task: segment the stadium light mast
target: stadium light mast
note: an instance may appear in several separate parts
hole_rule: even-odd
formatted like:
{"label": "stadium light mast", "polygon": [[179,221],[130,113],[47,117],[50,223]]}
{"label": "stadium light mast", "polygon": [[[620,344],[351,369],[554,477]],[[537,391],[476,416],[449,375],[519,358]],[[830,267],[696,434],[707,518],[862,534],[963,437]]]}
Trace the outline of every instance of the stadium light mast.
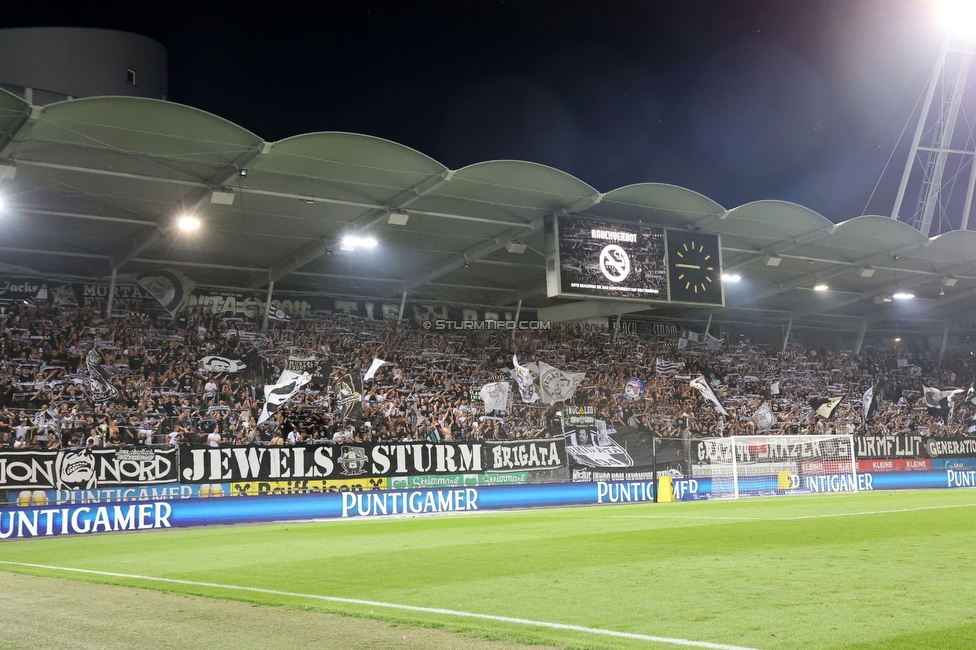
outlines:
{"label": "stadium light mast", "polygon": [[[976,40],[976,3],[972,0],[939,0],[936,5],[938,19],[946,31],[925,95],[918,121],[891,215],[893,219],[901,218],[901,209],[910,179],[915,176],[919,185],[918,201],[912,214],[904,216],[904,220],[927,236],[954,229],[955,225],[946,212],[961,206],[949,205],[950,197],[943,194],[968,165],[968,185],[958,224],[958,229],[967,230],[976,183],[976,144],[972,136],[972,125],[957,125],[964,94],[967,90]],[[941,89],[939,111],[929,119],[936,91]],[[949,181],[945,181],[947,164],[950,168]]]}

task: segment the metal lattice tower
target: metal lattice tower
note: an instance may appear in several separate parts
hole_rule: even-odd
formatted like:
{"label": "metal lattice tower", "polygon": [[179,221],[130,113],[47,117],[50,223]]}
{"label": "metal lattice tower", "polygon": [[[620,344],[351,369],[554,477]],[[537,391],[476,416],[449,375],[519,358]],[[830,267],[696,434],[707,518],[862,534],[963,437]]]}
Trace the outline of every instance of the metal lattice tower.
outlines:
{"label": "metal lattice tower", "polygon": [[[972,61],[976,44],[947,38],[941,48],[925,93],[921,111],[891,215],[893,219],[901,219],[927,236],[933,236],[956,229],[968,229],[976,181],[976,92],[972,92],[974,83]],[[910,185],[919,190],[914,212],[901,215],[904,197]],[[963,178],[968,181],[964,195],[955,187]]]}

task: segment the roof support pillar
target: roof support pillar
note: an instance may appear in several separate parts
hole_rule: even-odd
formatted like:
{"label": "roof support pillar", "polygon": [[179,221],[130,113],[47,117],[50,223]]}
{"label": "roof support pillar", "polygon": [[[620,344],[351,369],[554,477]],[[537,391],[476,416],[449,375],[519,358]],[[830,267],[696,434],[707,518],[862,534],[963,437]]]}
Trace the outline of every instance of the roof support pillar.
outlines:
{"label": "roof support pillar", "polygon": [[942,340],[941,340],[938,365],[941,369],[941,366],[946,348],[949,334],[950,330],[949,322],[947,320],[944,324]]}
{"label": "roof support pillar", "polygon": [[706,339],[709,334],[710,328],[712,322],[713,314],[712,312],[709,312],[707,321],[706,326],[704,332],[704,336]]}
{"label": "roof support pillar", "polygon": [[868,324],[868,320],[866,317],[862,319],[853,351],[855,355],[859,355],[861,351],[867,328]]}
{"label": "roof support pillar", "polygon": [[270,311],[274,285],[274,280],[269,281],[265,306],[262,324],[262,331],[266,331],[268,328]]}
{"label": "roof support pillar", "polygon": [[107,299],[106,318],[111,318],[117,277],[117,271],[114,267],[111,272],[110,280]]}
{"label": "roof support pillar", "polygon": [[400,323],[403,319],[407,294],[406,290],[402,291],[398,314],[397,322]]}
{"label": "roof support pillar", "polygon": [[522,304],[522,299],[520,298],[517,303],[514,320],[515,320],[515,327],[512,331],[512,340],[515,340],[516,331],[518,327],[518,324],[520,316]]}
{"label": "roof support pillar", "polygon": [[790,336],[793,323],[793,318],[791,317],[788,322],[782,345],[781,352],[785,352],[787,346],[789,341]]}

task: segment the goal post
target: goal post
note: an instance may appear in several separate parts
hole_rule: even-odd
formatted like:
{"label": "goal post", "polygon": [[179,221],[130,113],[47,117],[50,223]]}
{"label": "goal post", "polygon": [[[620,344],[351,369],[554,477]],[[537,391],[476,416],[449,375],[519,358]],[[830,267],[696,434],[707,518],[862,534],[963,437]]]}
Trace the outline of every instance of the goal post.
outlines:
{"label": "goal post", "polygon": [[778,435],[774,436],[735,436],[724,438],[708,438],[701,440],[706,453],[706,465],[700,468],[700,478],[710,478],[710,498],[737,498],[745,496],[765,496],[824,493],[857,492],[858,488],[853,436],[846,435],[809,436]]}

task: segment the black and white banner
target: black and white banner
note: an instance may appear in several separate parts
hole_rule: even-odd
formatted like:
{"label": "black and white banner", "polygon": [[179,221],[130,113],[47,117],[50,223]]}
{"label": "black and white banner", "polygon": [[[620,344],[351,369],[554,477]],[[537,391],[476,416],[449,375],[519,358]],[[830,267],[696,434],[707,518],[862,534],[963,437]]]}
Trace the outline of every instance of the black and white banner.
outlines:
{"label": "black and white banner", "polygon": [[82,448],[54,451],[0,452],[0,489],[29,489],[87,490],[105,487],[155,484],[176,482],[178,478],[176,449],[172,448],[132,448],[102,449]]}
{"label": "black and white banner", "polygon": [[287,361],[287,370],[297,373],[310,372],[317,364],[316,358],[311,356],[306,356],[302,357],[289,355]]}
{"label": "black and white banner", "polygon": [[137,283],[157,300],[167,312],[174,316],[188,301],[190,295],[196,286],[194,282],[178,271],[170,269],[159,269],[161,270],[141,274],[136,279]]}
{"label": "black and white banner", "polygon": [[236,373],[248,367],[243,361],[226,357],[216,356],[211,355],[201,359],[201,369],[212,372],[221,372]]}
{"label": "black and white banner", "polygon": [[484,442],[485,450],[485,470],[491,472],[495,472],[552,469],[565,466],[567,462],[565,439],[561,438],[517,441],[488,441]]}
{"label": "black and white banner", "polygon": [[485,469],[482,443],[365,443],[353,445],[329,445],[269,447],[248,446],[212,448],[180,448],[180,480],[184,483],[200,483],[278,480],[387,477],[441,474],[482,473]]}
{"label": "black and white banner", "polygon": [[93,348],[86,356],[86,366],[88,373],[87,381],[88,395],[96,403],[119,399],[120,395],[119,391],[111,382],[99,363],[99,356],[97,350]]}

